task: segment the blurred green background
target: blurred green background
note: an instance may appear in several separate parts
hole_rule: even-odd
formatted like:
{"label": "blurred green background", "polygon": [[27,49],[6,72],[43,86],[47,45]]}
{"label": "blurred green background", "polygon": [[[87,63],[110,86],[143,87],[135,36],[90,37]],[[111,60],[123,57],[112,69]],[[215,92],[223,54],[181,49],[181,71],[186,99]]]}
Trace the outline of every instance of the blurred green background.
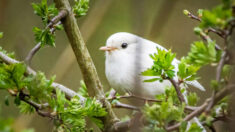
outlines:
{"label": "blurred green background", "polygon": [[[190,48],[190,44],[195,40],[199,39],[193,32],[193,27],[197,25],[197,22],[186,17],[182,12],[184,8],[196,14],[198,8],[205,8],[209,9],[219,3],[219,0],[91,0],[88,15],[77,20],[80,27],[81,31],[96,67],[106,91],[110,88],[106,80],[104,70],[104,62],[105,58],[104,53],[98,50],[100,46],[104,45],[107,38],[112,34],[118,32],[128,32],[136,34],[151,40],[160,44],[168,49],[172,49],[177,54],[177,58],[179,58],[186,55]],[[39,2],[39,0],[0,0],[0,31],[4,33],[4,37],[0,41],[0,46],[9,51],[14,51],[18,60],[23,60],[31,48],[36,44],[32,30],[34,26],[42,27],[41,19],[34,14],[31,5],[32,2]],[[32,68],[39,71],[43,71],[49,77],[56,75],[56,81],[63,84],[68,87],[75,90],[79,88],[80,81],[82,78],[80,70],[70,46],[68,40],[64,31],[58,31],[56,34],[56,48],[50,47],[45,47],[40,50],[33,59]],[[52,131],[52,127],[53,121],[49,119],[41,117],[37,115],[20,115],[18,110],[11,101],[9,106],[4,106],[4,97],[7,93],[0,90],[0,99],[1,111],[0,115],[3,117],[11,117],[15,118],[14,125],[15,131],[18,132],[25,128],[34,128],[36,132],[43,131],[45,132]],[[200,96],[202,100],[210,95],[209,84],[209,80],[214,77],[214,68],[205,67],[199,71],[199,76],[201,76],[200,82],[207,88],[207,92],[200,92]],[[121,115],[126,110],[119,110],[116,114]]]}

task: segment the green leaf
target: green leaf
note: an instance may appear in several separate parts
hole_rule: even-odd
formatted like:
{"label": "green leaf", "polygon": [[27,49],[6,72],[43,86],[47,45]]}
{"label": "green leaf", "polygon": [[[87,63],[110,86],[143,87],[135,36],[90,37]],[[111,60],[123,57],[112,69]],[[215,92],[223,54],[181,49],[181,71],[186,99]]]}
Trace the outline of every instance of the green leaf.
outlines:
{"label": "green leaf", "polygon": [[214,80],[211,80],[210,84],[211,88],[214,88],[212,89],[218,91],[219,90],[219,86],[220,86],[218,81]]}
{"label": "green leaf", "polygon": [[18,107],[21,103],[21,99],[20,101],[19,95],[17,95],[14,100],[14,102]]}
{"label": "green leaf", "polygon": [[93,120],[91,121],[93,122],[101,129],[103,129],[104,128],[104,124],[103,123],[100,119],[94,118],[93,117],[89,119]]}
{"label": "green leaf", "polygon": [[232,71],[232,69],[233,69],[231,65],[224,65],[222,70],[222,74],[221,74],[224,79],[228,80],[231,75]]}
{"label": "green leaf", "polygon": [[186,56],[187,63],[191,64],[195,64],[197,66],[201,66],[206,65],[211,63],[215,63],[218,61],[217,57],[218,59],[217,54],[220,53],[216,51],[215,46],[215,42],[211,41],[212,42],[208,42],[208,44],[203,44],[205,43],[201,41],[197,41],[192,44],[190,52],[189,51],[187,58]]}
{"label": "green leaf", "polygon": [[178,70],[177,75],[179,76],[180,80],[185,81],[191,81],[197,79],[196,75],[197,71],[201,68],[198,66],[196,66],[187,64],[185,58],[182,58],[180,63],[178,65]]}
{"label": "green leaf", "polygon": [[30,76],[24,80],[27,82],[27,90],[28,90],[30,95],[34,98],[35,101],[41,103],[45,101],[51,100],[52,99],[51,96],[53,88],[54,87],[51,87],[52,82],[54,81],[55,77],[53,77],[49,80],[48,81],[44,74],[45,73],[39,72],[35,75],[37,76]]}
{"label": "green leaf", "polygon": [[185,121],[183,121],[180,126],[179,131],[182,132],[186,132],[187,126],[188,123]]}
{"label": "green leaf", "polygon": [[18,89],[24,88],[22,87],[25,86],[25,82],[23,81],[25,70],[26,72],[26,66],[22,63],[17,63],[17,65],[16,63],[12,72],[13,80],[14,80],[16,84]]}
{"label": "green leaf", "polygon": [[198,13],[197,11],[199,17],[202,17],[203,13],[204,10],[202,9],[198,9]]}
{"label": "green leaf", "polygon": [[[15,58],[14,53],[15,52],[8,53],[6,50],[2,49],[1,45],[0,47],[0,51],[5,54],[9,57],[14,59]],[[1,60],[1,59],[0,58],[0,60]]]}
{"label": "green leaf", "polygon": [[39,16],[44,17],[45,15],[43,10],[40,4],[32,3],[32,6],[34,10],[34,13]]}
{"label": "green leaf", "polygon": [[188,103],[190,106],[196,106],[197,102],[198,102],[199,98],[196,93],[192,93],[190,92],[187,97]]}
{"label": "green leaf", "polygon": [[94,98],[95,99],[87,98],[82,106],[78,96],[76,96],[72,98],[71,101],[68,101],[68,107],[67,107],[63,110],[61,110],[57,109],[57,113],[59,113],[61,118],[66,125],[67,126],[71,126],[71,129],[75,131],[83,131],[86,129],[85,122],[85,117],[88,117],[89,118],[101,128],[103,128],[103,125],[101,120],[99,119],[102,117],[106,116],[107,114],[106,110],[102,107],[101,103],[99,102]]}
{"label": "green leaf", "polygon": [[140,74],[144,75],[142,76],[158,76],[162,74],[158,74],[160,73],[153,71],[152,69],[148,69]]}
{"label": "green leaf", "polygon": [[65,97],[65,94],[60,91],[59,89],[56,89],[56,111],[63,112],[64,111],[64,107],[67,101]]}
{"label": "green leaf", "polygon": [[31,129],[25,129],[22,131],[20,132],[35,132],[33,128],[29,128]]}
{"label": "green leaf", "polygon": [[195,123],[192,123],[190,127],[187,132],[202,132],[203,129]]}
{"label": "green leaf", "polygon": [[5,89],[12,88],[16,87],[16,85],[12,78],[11,79],[12,75],[11,72],[12,72],[13,66],[9,66],[4,64],[0,64],[0,89]]}
{"label": "green leaf", "polygon": [[21,102],[19,106],[20,112],[24,114],[31,114],[35,112],[36,111],[34,107],[24,102]]}
{"label": "green leaf", "polygon": [[20,63],[15,63],[17,64],[6,65],[4,64],[0,64],[0,89],[16,88],[20,89],[24,87],[26,85],[23,79],[24,79],[24,75],[26,68],[24,64]]}
{"label": "green leaf", "polygon": [[0,32],[0,40],[3,36],[3,32]]}
{"label": "green leaf", "polygon": [[84,97],[89,97],[88,93],[87,88],[83,80],[80,81],[80,85],[81,87],[79,89],[78,94]]}
{"label": "green leaf", "polygon": [[58,15],[58,10],[55,6],[55,4],[49,5],[48,7],[47,2],[47,0],[42,0],[41,3],[32,3],[32,8],[33,6],[34,12],[35,14],[41,17],[44,24],[45,25],[47,25],[50,21],[51,19],[57,15]]}
{"label": "green leaf", "polygon": [[4,101],[5,105],[9,106],[9,100],[8,96],[5,96],[5,97]]}
{"label": "green leaf", "polygon": [[229,4],[226,4],[218,6],[214,8],[210,11],[208,10],[204,10],[202,14],[202,18],[201,16],[202,22],[200,23],[200,27],[204,29],[207,28],[211,27],[216,28],[223,29],[227,26],[229,21],[231,20],[233,16],[232,15],[232,9],[230,7],[232,6],[230,6],[230,2],[228,2]]}
{"label": "green leaf", "polygon": [[63,30],[63,25],[61,24],[57,25],[55,25],[56,30]]}
{"label": "green leaf", "polygon": [[14,132],[14,131],[12,127],[12,126],[14,122],[15,121],[11,118],[5,118],[7,119],[3,118],[5,119],[1,118],[0,119],[0,131],[3,132]]}
{"label": "green leaf", "polygon": [[144,80],[144,82],[153,82],[161,79],[159,78],[151,78],[153,79]]}
{"label": "green leaf", "polygon": [[35,38],[35,40],[38,44],[39,41],[41,44],[41,46],[47,45],[55,47],[55,35],[50,32],[50,29],[42,30],[36,27],[34,27],[33,30]]}

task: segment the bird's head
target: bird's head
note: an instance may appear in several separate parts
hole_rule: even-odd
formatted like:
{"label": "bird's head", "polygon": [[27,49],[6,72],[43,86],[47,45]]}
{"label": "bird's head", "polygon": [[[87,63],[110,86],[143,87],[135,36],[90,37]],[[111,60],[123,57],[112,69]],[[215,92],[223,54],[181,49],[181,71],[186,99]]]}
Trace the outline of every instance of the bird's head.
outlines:
{"label": "bird's head", "polygon": [[101,47],[100,50],[105,51],[109,54],[118,53],[124,52],[125,53],[132,53],[133,50],[135,50],[136,45],[138,41],[139,37],[135,35],[129,33],[123,32],[118,32],[120,33],[116,33],[112,35],[108,38],[106,42],[106,46]]}

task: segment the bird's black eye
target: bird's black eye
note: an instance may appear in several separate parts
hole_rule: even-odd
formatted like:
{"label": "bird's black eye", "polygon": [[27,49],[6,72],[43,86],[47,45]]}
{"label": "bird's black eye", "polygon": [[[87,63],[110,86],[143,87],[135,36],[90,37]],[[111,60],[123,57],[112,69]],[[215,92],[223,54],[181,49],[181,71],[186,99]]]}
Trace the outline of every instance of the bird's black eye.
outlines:
{"label": "bird's black eye", "polygon": [[124,49],[127,48],[128,44],[126,43],[122,43],[121,47]]}

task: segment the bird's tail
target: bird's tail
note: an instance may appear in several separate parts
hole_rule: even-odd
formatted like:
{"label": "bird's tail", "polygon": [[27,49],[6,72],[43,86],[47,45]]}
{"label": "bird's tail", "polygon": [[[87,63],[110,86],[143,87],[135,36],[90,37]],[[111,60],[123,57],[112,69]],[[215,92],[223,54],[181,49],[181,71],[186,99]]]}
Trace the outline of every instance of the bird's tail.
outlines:
{"label": "bird's tail", "polygon": [[201,91],[205,91],[205,89],[198,81],[194,80],[195,81],[187,81],[186,83],[195,87],[201,90]]}

